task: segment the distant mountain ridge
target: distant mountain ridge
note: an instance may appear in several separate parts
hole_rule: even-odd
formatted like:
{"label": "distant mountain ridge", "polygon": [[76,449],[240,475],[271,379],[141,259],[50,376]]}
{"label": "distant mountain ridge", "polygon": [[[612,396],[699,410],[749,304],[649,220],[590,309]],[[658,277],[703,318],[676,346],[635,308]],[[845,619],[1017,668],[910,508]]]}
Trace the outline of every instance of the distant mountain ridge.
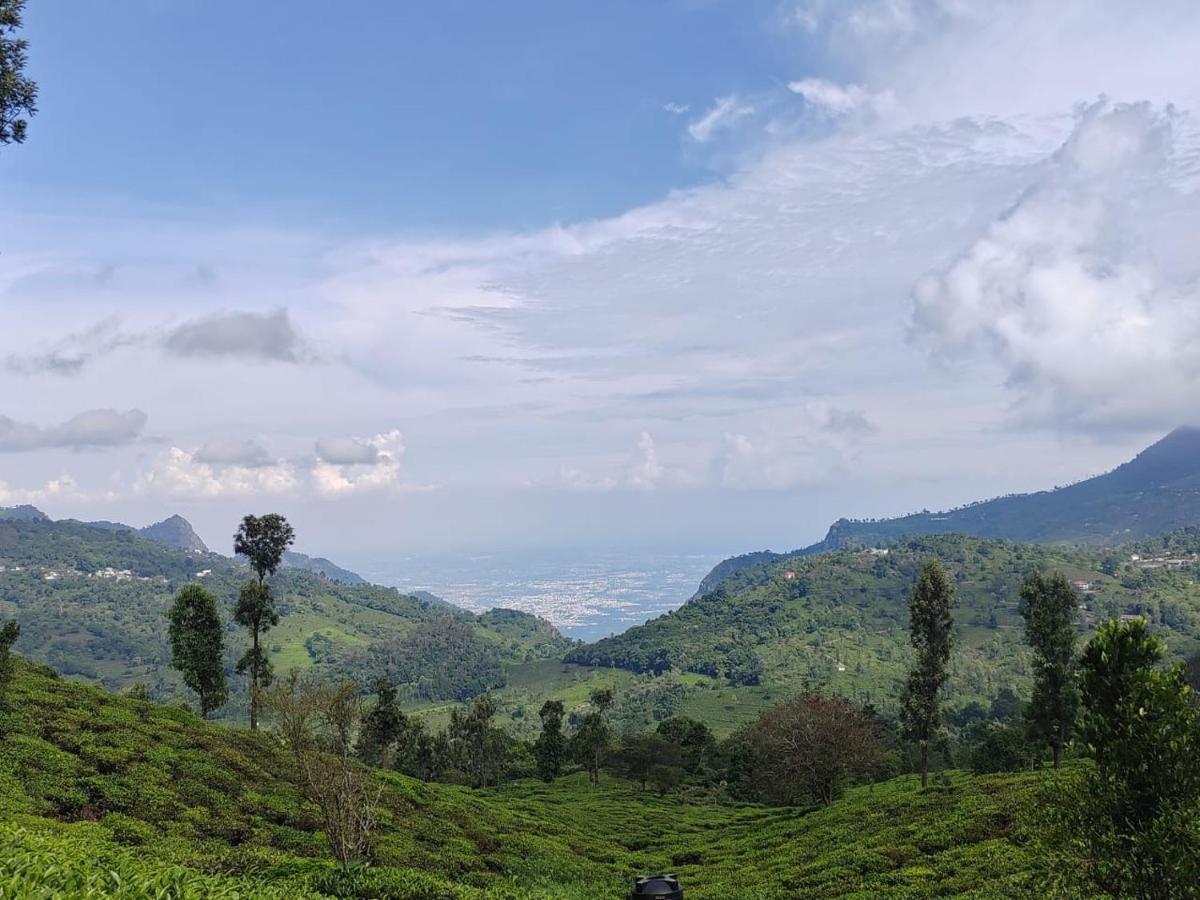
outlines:
{"label": "distant mountain ridge", "polygon": [[368,584],[368,581],[356,573],[341,567],[323,557],[312,557],[305,554],[293,551],[285,551],[283,558],[283,566],[308,571],[334,582],[349,585],[359,585]]}
{"label": "distant mountain ridge", "polygon": [[[165,519],[142,528],[138,528],[122,523],[103,520],[83,522],[72,518],[63,521],[109,531],[132,533],[156,544],[198,555],[207,555],[213,553],[196,532],[188,520],[181,515],[173,514]],[[323,557],[314,557],[294,551],[285,551],[282,566],[306,571],[331,581],[347,585],[364,585],[370,583],[356,573],[342,567]],[[50,522],[56,521],[31,504],[11,507],[0,507],[0,521],[27,521]]]}
{"label": "distant mountain ridge", "polygon": [[1065,487],[974,502],[955,509],[938,512],[924,511],[900,517],[874,520],[839,519],[829,529],[823,541],[789,553],[760,551],[722,561],[701,583],[697,596],[713,590],[724,578],[753,565],[788,556],[809,555],[847,548],[885,547],[907,538],[926,535],[959,534],[1037,543],[1059,543],[1106,546],[1160,536],[1190,526],[1200,525],[1200,427],[1180,426],[1114,470]]}
{"label": "distant mountain ridge", "polygon": [[1093,546],[1145,539],[1200,523],[1200,427],[1179,427],[1131,459],[1110,472],[1057,489],[990,499],[943,512],[923,512],[897,518],[874,521],[840,520],[832,525],[823,541],[806,550],[814,552],[845,547],[882,545],[906,536],[957,533],[1024,541],[1077,543]]}

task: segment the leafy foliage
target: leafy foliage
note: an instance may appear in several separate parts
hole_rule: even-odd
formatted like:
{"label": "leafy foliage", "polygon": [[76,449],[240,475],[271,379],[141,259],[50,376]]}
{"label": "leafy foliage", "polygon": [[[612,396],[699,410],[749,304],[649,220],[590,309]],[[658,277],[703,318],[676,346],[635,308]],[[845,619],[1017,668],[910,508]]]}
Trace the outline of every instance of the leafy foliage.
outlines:
{"label": "leafy foliage", "polygon": [[[1086,639],[1098,621],[1141,613],[1181,657],[1200,649],[1200,531],[1193,530],[1112,551],[1052,545],[1034,545],[953,535],[904,539],[886,549],[843,549],[815,556],[773,557],[733,572],[715,587],[672,612],[617,636],[574,648],[565,655],[569,663],[645,673],[668,669],[697,674],[679,711],[727,732],[751,719],[774,699],[808,688],[837,693],[894,712],[907,674],[907,597],[925,559],[933,555],[941,559],[953,581],[956,597],[954,648],[944,694],[948,705],[987,704],[1006,690],[1029,696],[1035,671],[1033,653],[1023,639],[1019,591],[1030,571],[1060,571],[1068,580],[1088,583],[1073,625],[1079,640]],[[728,676],[735,647],[747,647],[762,664],[759,685],[731,686]],[[1116,558],[1115,574],[1105,575],[1101,567]]]}
{"label": "leafy foliage", "polygon": [[954,605],[953,587],[940,562],[935,558],[925,562],[912,592],[910,603],[910,640],[915,652],[915,657],[901,700],[901,718],[907,736],[919,744],[921,756],[921,777],[923,787],[927,781],[929,744],[935,737],[941,721],[939,695],[946,680],[953,630],[952,609]]}
{"label": "leafy foliage", "polygon": [[1094,887],[1115,896],[1168,897],[1193,896],[1200,879],[1200,714],[1192,703],[1182,664],[1160,668],[1165,653],[1161,642],[1149,634],[1144,620],[1105,623],[1085,648],[1080,663],[1082,715],[1078,732],[1096,766],[1065,788],[1060,803],[1066,814],[1061,827],[1068,843],[1082,844],[1088,864],[1081,870]]}
{"label": "leafy foliage", "polygon": [[537,764],[537,776],[547,783],[551,782],[560,775],[566,759],[566,738],[563,732],[564,707],[561,701],[546,701],[538,713],[541,723],[541,731],[533,749]]}
{"label": "leafy foliage", "polygon": [[843,698],[807,694],[763,713],[743,738],[752,755],[748,769],[760,795],[774,802],[789,805],[803,805],[815,802],[828,805],[841,796],[847,785],[869,774],[883,761],[885,750],[873,718]]}
{"label": "leafy foliage", "polygon": [[36,113],[37,84],[24,74],[27,60],[28,41],[13,35],[21,27],[24,0],[0,0],[0,144],[19,143],[25,141],[27,130],[27,117]]}
{"label": "leafy foliage", "polygon": [[271,513],[263,516],[245,515],[234,537],[234,553],[246,558],[257,575],[260,585],[268,575],[274,575],[281,564],[286,550],[294,541],[294,530],[282,515]]}
{"label": "leafy foliage", "polygon": [[1077,592],[1060,572],[1050,575],[1035,571],[1027,577],[1022,587],[1021,598],[1027,640],[1034,650],[1035,660],[1034,688],[1029,708],[1029,718],[1032,729],[1052,750],[1055,769],[1060,766],[1062,751],[1069,737],[1078,702],[1074,673],[1076,632],[1074,626],[1079,600]]}
{"label": "leafy foliage", "polygon": [[[66,673],[119,691],[141,682],[153,698],[171,699],[189,696],[180,675],[172,670],[168,618],[163,613],[180,589],[199,582],[215,596],[223,623],[224,667],[232,697],[220,716],[243,719],[247,714],[248,680],[235,674],[236,664],[252,643],[234,622],[235,604],[248,573],[246,565],[215,554],[201,555],[152,543],[134,533],[75,523],[29,518],[0,520],[0,621],[15,617],[22,625],[17,651]],[[422,623],[457,622],[474,636],[471,647],[484,654],[489,684],[506,677],[502,667],[560,654],[572,645],[543,620],[515,611],[492,611],[481,616],[406,596],[393,589],[370,585],[343,585],[285,565],[270,580],[274,607],[283,616],[262,648],[280,669],[317,667],[331,677],[352,677],[369,686],[373,672],[363,668],[364,648],[408,635]],[[439,700],[465,694],[481,684],[479,677],[428,680],[424,692]],[[422,672],[414,668],[405,673],[419,681]],[[402,693],[420,693],[415,685],[405,685]]]}
{"label": "leafy foliage", "polygon": [[206,718],[225,703],[228,695],[223,665],[223,632],[214,596],[201,586],[193,584],[183,587],[176,596],[169,614],[169,634],[172,646],[172,666],[181,672],[185,684],[198,695],[201,715]]}

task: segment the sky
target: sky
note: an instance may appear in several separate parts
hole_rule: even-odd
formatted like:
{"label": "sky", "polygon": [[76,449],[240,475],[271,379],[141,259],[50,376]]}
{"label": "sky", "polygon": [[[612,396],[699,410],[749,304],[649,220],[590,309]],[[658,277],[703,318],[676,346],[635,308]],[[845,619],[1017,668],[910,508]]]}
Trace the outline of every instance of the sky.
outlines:
{"label": "sky", "polygon": [[236,3],[214,0],[34,1],[23,28],[41,106],[24,145],[0,146],[0,504],[34,503],[53,516],[149,523],[179,511],[219,550],[245,512],[283,511],[297,527],[299,549],[351,563],[395,554],[600,546],[732,553],[810,544],[839,516],[886,516],[1068,482],[1112,468],[1178,424],[1200,422],[1200,61],[1200,5],[1190,1],[1063,0],[616,0],[612,2]]}

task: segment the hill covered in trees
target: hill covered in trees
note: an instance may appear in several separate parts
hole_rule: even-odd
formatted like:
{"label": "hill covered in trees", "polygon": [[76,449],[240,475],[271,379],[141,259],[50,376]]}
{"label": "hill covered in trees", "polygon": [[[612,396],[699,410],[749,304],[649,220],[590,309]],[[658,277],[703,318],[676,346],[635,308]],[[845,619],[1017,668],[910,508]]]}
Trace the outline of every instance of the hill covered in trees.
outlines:
{"label": "hill covered in trees", "polygon": [[[0,619],[17,618],[22,628],[16,651],[68,674],[120,690],[139,683],[154,697],[175,697],[181,688],[170,663],[166,613],[174,594],[186,583],[202,583],[228,612],[250,570],[238,560],[211,553],[203,554],[156,543],[131,530],[26,516],[0,521]],[[433,700],[466,697],[504,684],[505,665],[561,655],[571,644],[546,622],[524,613],[495,611],[480,616],[445,605],[416,599],[392,589],[366,584],[344,585],[297,567],[284,567],[273,579],[282,621],[265,638],[277,671],[318,666],[336,675],[395,658],[405,661],[401,681],[412,683],[413,695]],[[230,674],[245,639],[226,614],[226,664]]]}
{"label": "hill covered in trees", "polygon": [[886,549],[841,549],[814,555],[760,557],[743,567],[733,569],[705,593],[680,608],[622,634],[572,649],[565,658],[569,662],[651,674],[675,670],[704,676],[707,689],[752,695],[766,690],[778,696],[805,686],[820,687],[885,706],[896,702],[907,663],[907,596],[922,561],[935,555],[943,561],[954,579],[958,598],[955,651],[948,692],[951,704],[990,700],[1006,687],[1025,694],[1030,672],[1028,652],[1023,643],[1019,607],[1020,582],[1030,571],[1041,568],[1057,569],[1081,585],[1075,626],[1083,636],[1099,621],[1112,617],[1145,615],[1175,653],[1186,656],[1200,647],[1200,531],[1190,530],[1112,551],[1056,545],[1021,543],[957,535],[936,535],[899,540]]}

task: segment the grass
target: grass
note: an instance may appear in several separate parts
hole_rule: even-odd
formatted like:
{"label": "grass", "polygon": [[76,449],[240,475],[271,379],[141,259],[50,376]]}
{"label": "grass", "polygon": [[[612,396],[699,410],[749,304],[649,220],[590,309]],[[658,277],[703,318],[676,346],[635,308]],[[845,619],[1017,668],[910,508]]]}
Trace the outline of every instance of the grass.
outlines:
{"label": "grass", "polygon": [[632,875],[668,868],[681,874],[690,900],[716,900],[745,894],[756,898],[910,896],[1037,896],[1031,882],[1037,869],[1018,824],[1042,776],[973,777],[953,773],[950,785],[921,791],[911,776],[855,790],[829,808],[812,811],[739,805],[715,793],[686,789],[660,797],[607,777],[594,789],[579,772],[550,785],[525,781],[486,791],[421,783],[390,772],[377,775],[382,792],[375,869],[348,882],[339,878],[329,858],[315,808],[303,798],[286,759],[270,736],[205,723],[185,710],[117,697],[20,663],[0,723],[0,896],[195,897],[361,896],[411,898],[602,900],[622,896]]}

